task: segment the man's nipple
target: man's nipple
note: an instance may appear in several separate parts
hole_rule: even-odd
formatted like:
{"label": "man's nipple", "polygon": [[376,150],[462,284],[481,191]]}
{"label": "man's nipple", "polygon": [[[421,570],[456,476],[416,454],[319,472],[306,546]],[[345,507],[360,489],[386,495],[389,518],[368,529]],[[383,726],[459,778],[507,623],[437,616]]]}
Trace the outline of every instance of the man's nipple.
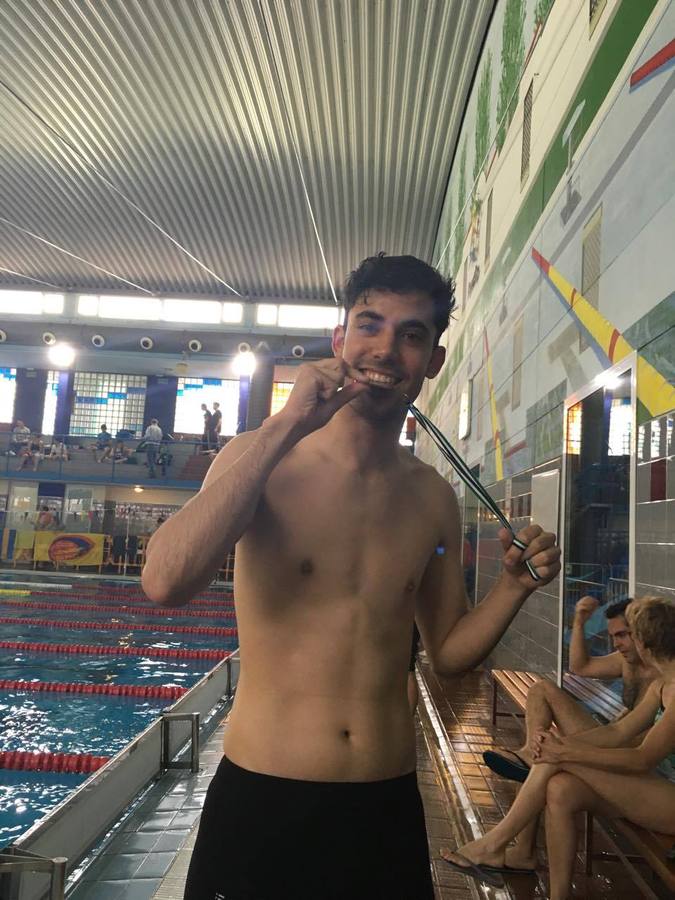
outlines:
{"label": "man's nipple", "polygon": [[301,574],[305,575],[309,575],[313,574],[314,568],[313,564],[311,559],[303,559],[300,565],[300,570]]}

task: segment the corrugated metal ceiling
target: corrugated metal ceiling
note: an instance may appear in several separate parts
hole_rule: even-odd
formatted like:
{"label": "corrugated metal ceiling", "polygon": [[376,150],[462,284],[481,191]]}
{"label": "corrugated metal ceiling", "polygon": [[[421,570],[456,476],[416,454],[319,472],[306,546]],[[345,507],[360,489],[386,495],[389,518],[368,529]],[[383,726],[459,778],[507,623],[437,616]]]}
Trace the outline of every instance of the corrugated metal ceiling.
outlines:
{"label": "corrugated metal ceiling", "polygon": [[331,275],[338,284],[360,259],[380,249],[430,258],[459,124],[495,0],[9,0],[0,5],[0,264],[0,284],[32,285],[16,272],[64,289],[233,296],[226,283],[245,296],[331,301],[331,291],[306,204],[293,146],[297,148]]}

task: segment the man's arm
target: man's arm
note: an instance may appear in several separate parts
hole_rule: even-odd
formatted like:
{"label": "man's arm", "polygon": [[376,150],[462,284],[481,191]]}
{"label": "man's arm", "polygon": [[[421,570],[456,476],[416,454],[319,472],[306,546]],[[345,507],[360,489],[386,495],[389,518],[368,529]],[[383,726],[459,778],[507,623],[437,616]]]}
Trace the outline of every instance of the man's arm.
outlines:
{"label": "man's arm", "polygon": [[[427,566],[418,594],[416,620],[434,671],[444,675],[458,674],[472,669],[488,655],[501,638],[525,600],[533,590],[550,582],[560,571],[560,550],[554,545],[555,537],[533,524],[518,534],[529,547],[524,552],[511,545],[511,535],[504,529],[499,533],[502,546],[504,571],[482,602],[472,609],[468,609],[460,556],[461,542],[460,516],[456,497],[451,487],[445,483],[446,506],[445,525],[442,537],[442,553],[435,553]],[[523,562],[526,558],[531,560],[541,578],[540,582],[533,582]]]}
{"label": "man's arm", "polygon": [[[368,381],[362,374],[337,360],[301,366],[295,386],[283,411],[267,419],[259,430],[238,436],[223,448],[211,467],[200,492],[158,529],[149,541],[142,578],[143,590],[152,601],[165,606],[183,605],[212,581],[227,555],[253,520],[268,478],[283,456],[302,438],[326,424],[333,414],[367,387]],[[354,380],[342,388],[346,376]]]}
{"label": "man's arm", "polygon": [[575,675],[609,680],[622,677],[622,658],[620,652],[615,652],[608,655],[594,657],[588,654],[584,629],[586,623],[598,607],[598,602],[594,597],[584,596],[576,604],[570,643],[570,672]]}

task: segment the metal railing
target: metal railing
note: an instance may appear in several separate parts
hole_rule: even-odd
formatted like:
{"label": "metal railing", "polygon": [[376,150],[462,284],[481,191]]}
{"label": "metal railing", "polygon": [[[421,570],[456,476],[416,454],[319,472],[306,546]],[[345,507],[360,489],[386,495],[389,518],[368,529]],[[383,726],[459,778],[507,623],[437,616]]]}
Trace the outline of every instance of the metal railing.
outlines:
{"label": "metal railing", "polygon": [[47,873],[50,878],[48,900],[64,900],[65,890],[67,858],[63,857],[48,858],[37,854],[10,847],[0,853],[0,887],[2,891],[0,897],[10,899],[9,890],[12,890],[12,881],[16,884],[17,879],[25,872],[34,873]]}
{"label": "metal railing", "polygon": [[21,435],[2,433],[0,437],[0,476],[25,480],[83,481],[128,484],[150,481],[159,484],[182,482],[200,485],[210,462],[227,439],[222,439],[218,446],[200,440],[165,438],[158,446],[138,437],[120,438],[110,435],[110,441],[100,442],[97,435]]}
{"label": "metal railing", "polygon": [[142,791],[166,770],[167,766],[183,749],[187,741],[191,741],[191,759],[187,766],[195,765],[195,722],[201,721],[223,698],[230,698],[238,680],[239,659],[236,651],[221,661],[163,714],[175,723],[170,729],[158,718],[121,751],[95,772],[61,804],[3,852],[14,858],[2,862],[5,881],[0,881],[2,900],[63,900],[63,892],[48,894],[84,857]]}

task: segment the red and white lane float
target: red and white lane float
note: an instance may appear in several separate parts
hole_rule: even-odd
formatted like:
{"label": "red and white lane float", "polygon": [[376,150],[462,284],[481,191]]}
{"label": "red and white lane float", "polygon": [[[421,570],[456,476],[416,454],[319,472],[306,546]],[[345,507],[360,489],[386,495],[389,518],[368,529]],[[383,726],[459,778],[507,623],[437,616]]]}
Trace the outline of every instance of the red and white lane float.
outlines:
{"label": "red and white lane float", "polygon": [[55,772],[73,774],[88,774],[95,771],[108,762],[109,757],[95,756],[91,754],[79,753],[62,753],[19,751],[0,751],[0,769],[4,769],[28,771]]}
{"label": "red and white lane float", "polygon": [[149,606],[145,607],[66,603],[50,603],[42,601],[33,601],[11,600],[1,599],[0,606],[6,606],[33,609],[104,612],[137,615],[141,616],[184,617],[212,618],[216,617],[231,620],[236,618],[234,610],[212,612],[204,610],[177,609],[173,608],[168,609]]}
{"label": "red and white lane float", "polygon": [[58,621],[46,619],[36,619],[20,617],[0,617],[0,624],[8,624],[47,627],[52,629],[79,630],[94,630],[98,631],[119,630],[127,631],[136,630],[157,632],[231,637],[237,635],[237,628],[232,628],[209,626],[175,626],[163,624],[157,624],[129,623],[112,621],[106,622],[72,621]]}
{"label": "red and white lane float", "polygon": [[72,693],[92,695],[122,696],[149,699],[162,699],[177,700],[186,693],[187,688],[177,686],[147,685],[138,685],[107,683],[103,684],[80,682],[52,682],[30,681],[14,679],[0,679],[0,690],[15,691],[62,693]]}
{"label": "red and white lane float", "polygon": [[0,649],[25,650],[32,653],[50,653],[100,655],[122,655],[155,658],[214,660],[226,657],[230,651],[223,649],[199,650],[172,648],[138,647],[123,646],[64,644],[57,644],[37,642],[0,641]]}

